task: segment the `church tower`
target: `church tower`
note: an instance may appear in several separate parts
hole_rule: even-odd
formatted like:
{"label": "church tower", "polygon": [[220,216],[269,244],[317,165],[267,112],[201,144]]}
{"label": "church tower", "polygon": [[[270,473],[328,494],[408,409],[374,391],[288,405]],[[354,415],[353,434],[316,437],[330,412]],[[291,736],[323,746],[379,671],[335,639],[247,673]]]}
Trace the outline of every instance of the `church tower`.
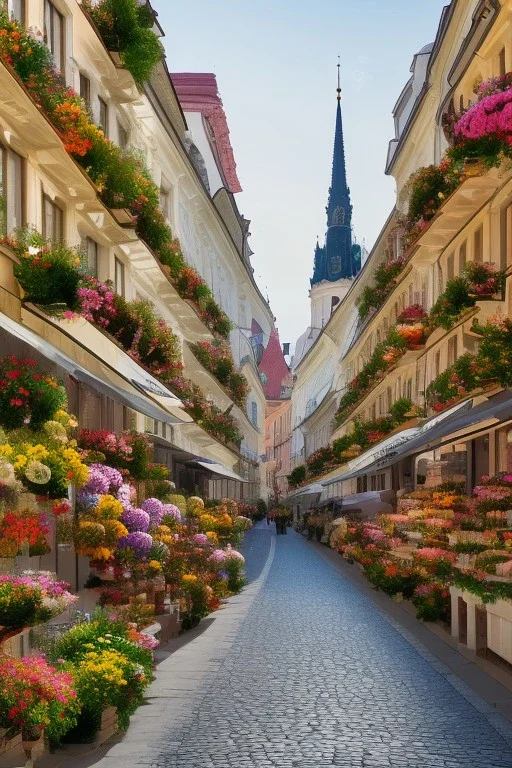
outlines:
{"label": "church tower", "polygon": [[311,328],[322,328],[327,322],[334,308],[346,295],[354,278],[361,269],[361,247],[353,242],[352,231],[352,206],[350,200],[350,191],[347,183],[341,105],[340,65],[338,62],[338,78],[336,122],[331,184],[327,208],[327,230],[324,247],[316,244],[313,276],[311,280]]}

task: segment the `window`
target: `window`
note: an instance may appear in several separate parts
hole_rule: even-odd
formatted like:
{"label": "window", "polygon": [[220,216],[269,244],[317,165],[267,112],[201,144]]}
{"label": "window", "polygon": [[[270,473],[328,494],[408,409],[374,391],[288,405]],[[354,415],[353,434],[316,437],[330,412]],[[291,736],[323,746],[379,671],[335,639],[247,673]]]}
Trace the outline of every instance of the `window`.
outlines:
{"label": "window", "polygon": [[427,304],[427,284],[426,280],[422,280],[421,287],[421,304],[426,310]]}
{"label": "window", "polygon": [[102,130],[106,137],[108,137],[108,106],[106,102],[100,97],[98,99],[99,108],[98,117],[98,127]]}
{"label": "window", "polygon": [[473,260],[476,262],[482,262],[483,258],[483,229],[481,225],[474,234],[474,245]]}
{"label": "window", "polygon": [[250,417],[252,422],[254,426],[258,426],[258,407],[256,402],[252,401],[251,404],[251,415]]}
{"label": "window", "polygon": [[24,184],[24,166],[23,159],[15,152],[0,145],[0,196],[2,204],[0,208],[0,233],[9,234],[14,228],[24,225],[24,199],[25,195]]}
{"label": "window", "polygon": [[411,400],[412,400],[412,378],[410,378],[409,380],[408,378],[406,389],[406,397]]}
{"label": "window", "polygon": [[160,205],[161,209],[164,214],[165,218],[169,221],[171,220],[172,204],[172,195],[171,188],[166,185],[162,185],[160,189]]}
{"label": "window", "polygon": [[459,102],[459,108],[461,113],[464,112],[464,98],[463,94],[461,94]]}
{"label": "window", "polygon": [[506,55],[505,48],[502,48],[500,52],[498,57],[499,63],[499,75],[503,77],[506,73]]}
{"label": "window", "polygon": [[387,412],[389,412],[392,404],[392,391],[391,387],[388,387],[386,392],[387,406]]}
{"label": "window", "polygon": [[466,241],[465,241],[461,244],[459,252],[459,272],[462,272],[466,264],[467,260],[467,252]]}
{"label": "window", "polygon": [[453,279],[454,275],[454,253],[452,253],[448,256],[447,261],[447,280],[449,280]]}
{"label": "window", "polygon": [[25,0],[8,0],[7,5],[7,9],[10,17],[15,19],[21,23],[24,23],[25,17]]}
{"label": "window", "polygon": [[55,7],[51,0],[44,0],[44,41],[51,52],[54,60],[55,66],[62,71],[64,68],[64,17]]}
{"label": "window", "polygon": [[129,135],[128,130],[124,128],[124,126],[118,120],[117,122],[118,140],[118,144],[121,149],[127,149],[129,142]]}
{"label": "window", "polygon": [[448,344],[448,366],[453,365],[457,359],[457,338],[458,337],[454,336],[449,339]]}
{"label": "window", "polygon": [[125,267],[122,261],[115,257],[115,267],[114,284],[115,292],[121,296],[125,296]]}
{"label": "window", "polygon": [[64,234],[64,215],[62,210],[51,198],[46,195],[43,195],[43,235],[48,238],[54,240],[63,240]]}
{"label": "window", "polygon": [[98,244],[94,240],[89,237],[85,237],[82,244],[83,250],[85,251],[87,259],[87,265],[88,273],[97,278],[98,276]]}
{"label": "window", "polygon": [[434,367],[435,374],[435,378],[439,377],[440,371],[440,353],[438,350],[435,355],[435,369]]}
{"label": "window", "polygon": [[91,95],[91,85],[90,80],[84,73],[80,73],[79,77],[80,83],[80,95],[85,102],[88,107],[90,107],[91,101],[90,97]]}

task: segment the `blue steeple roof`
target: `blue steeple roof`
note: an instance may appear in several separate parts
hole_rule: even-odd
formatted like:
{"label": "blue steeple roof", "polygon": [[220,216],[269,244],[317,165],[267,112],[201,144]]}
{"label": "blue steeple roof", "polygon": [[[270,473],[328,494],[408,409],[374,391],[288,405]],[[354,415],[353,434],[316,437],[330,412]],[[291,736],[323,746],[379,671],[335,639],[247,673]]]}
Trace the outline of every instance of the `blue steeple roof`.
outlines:
{"label": "blue steeple roof", "polygon": [[342,120],[341,105],[340,68],[338,63],[338,80],[336,121],[331,183],[327,208],[327,229],[325,245],[322,249],[317,242],[315,253],[314,273],[310,283],[313,285],[324,280],[334,282],[342,278],[350,279],[356,276],[361,267],[360,256],[360,249],[353,243],[351,222],[352,218],[352,206],[350,200],[350,192],[347,182]]}

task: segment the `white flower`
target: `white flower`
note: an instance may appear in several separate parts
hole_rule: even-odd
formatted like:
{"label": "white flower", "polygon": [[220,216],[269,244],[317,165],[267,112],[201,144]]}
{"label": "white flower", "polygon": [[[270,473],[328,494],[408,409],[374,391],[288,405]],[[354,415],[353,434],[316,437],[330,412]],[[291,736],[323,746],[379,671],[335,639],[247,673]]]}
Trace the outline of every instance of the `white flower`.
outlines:
{"label": "white flower", "polygon": [[48,483],[51,477],[51,470],[45,465],[37,461],[32,461],[27,464],[25,471],[26,478],[31,482],[42,485]]}
{"label": "white flower", "polygon": [[13,465],[8,462],[2,459],[0,462],[0,482],[4,485],[9,486],[13,485],[16,481]]}
{"label": "white flower", "polygon": [[29,254],[33,256],[34,256],[41,252],[41,248],[37,248],[33,246],[29,246],[28,251]]}

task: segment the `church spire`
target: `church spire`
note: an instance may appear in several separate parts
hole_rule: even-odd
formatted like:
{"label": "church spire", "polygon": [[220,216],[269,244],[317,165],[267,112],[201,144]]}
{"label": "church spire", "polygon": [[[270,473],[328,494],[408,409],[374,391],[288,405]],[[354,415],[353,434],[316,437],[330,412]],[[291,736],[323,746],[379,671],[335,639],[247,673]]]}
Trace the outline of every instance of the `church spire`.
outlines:
{"label": "church spire", "polygon": [[356,276],[360,269],[359,249],[353,245],[351,224],[352,216],[352,207],[350,199],[350,192],[347,182],[343,130],[341,106],[341,84],[340,63],[338,56],[337,75],[337,100],[335,134],[332,169],[332,175],[327,208],[327,231],[325,247],[315,249],[315,267],[311,285],[325,280],[333,282],[343,278],[351,279]]}

